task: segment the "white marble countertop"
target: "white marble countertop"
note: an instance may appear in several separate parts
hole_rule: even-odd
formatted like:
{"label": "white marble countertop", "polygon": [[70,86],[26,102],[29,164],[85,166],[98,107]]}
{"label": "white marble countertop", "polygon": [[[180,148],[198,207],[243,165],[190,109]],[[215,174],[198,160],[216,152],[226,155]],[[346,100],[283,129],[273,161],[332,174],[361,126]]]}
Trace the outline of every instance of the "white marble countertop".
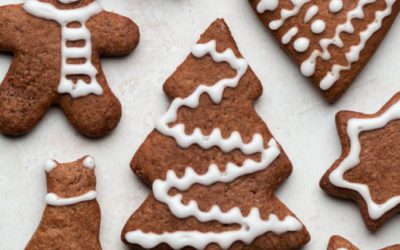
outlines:
{"label": "white marble countertop", "polygon": [[[96,158],[97,168],[98,199],[102,212],[101,239],[104,250],[126,249],[120,240],[120,232],[127,219],[145,198],[149,191],[130,171],[129,163],[134,153],[154,126],[154,122],[165,112],[168,102],[162,90],[162,84],[187,55],[199,36],[214,19],[221,17],[226,19],[242,53],[263,83],[264,93],[255,106],[257,111],[266,122],[277,140],[281,143],[293,164],[294,170],[287,182],[279,189],[278,196],[306,225],[311,235],[311,241],[304,249],[325,249],[330,236],[334,234],[343,235],[363,249],[377,249],[399,242],[398,232],[400,225],[400,216],[396,216],[375,234],[369,233],[363,223],[357,206],[351,202],[334,199],[324,193],[318,185],[321,176],[339,155],[341,150],[334,122],[334,116],[337,111],[345,109],[373,113],[400,89],[400,32],[400,19],[396,21],[391,31],[372,60],[343,97],[334,105],[328,105],[278,46],[256,17],[246,0],[99,0],[107,10],[118,12],[131,18],[141,27],[141,42],[136,51],[128,57],[103,60],[104,69],[111,87],[123,104],[123,117],[118,127],[111,135],[99,140],[90,140],[82,137],[74,131],[58,108],[52,108],[34,131],[27,136],[14,139],[0,136],[0,249],[16,250],[23,249],[38,225],[45,205],[44,198],[46,191],[45,176],[41,162],[48,158],[54,158],[61,162],[73,161],[88,153]],[[11,60],[11,56],[0,54],[0,79],[4,77]],[[15,0],[2,0],[1,5],[19,2]]]}

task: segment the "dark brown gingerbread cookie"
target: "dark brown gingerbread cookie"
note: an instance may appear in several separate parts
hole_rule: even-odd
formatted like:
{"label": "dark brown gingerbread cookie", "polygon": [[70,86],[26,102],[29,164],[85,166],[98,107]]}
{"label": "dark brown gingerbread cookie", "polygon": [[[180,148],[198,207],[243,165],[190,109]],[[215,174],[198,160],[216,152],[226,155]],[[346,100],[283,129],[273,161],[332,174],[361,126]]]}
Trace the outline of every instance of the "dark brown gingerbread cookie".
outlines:
{"label": "dark brown gingerbread cookie", "polygon": [[122,232],[122,240],[133,249],[229,249],[233,250],[244,249],[260,250],[273,249],[294,249],[305,245],[309,240],[308,232],[291,211],[274,195],[275,190],[291,175],[292,166],[284,151],[273,138],[270,132],[253,107],[254,102],[262,93],[262,85],[241,55],[228,27],[222,19],[217,19],[206,31],[194,47],[192,52],[164,84],[164,91],[170,98],[175,98],[166,114],[156,123],[156,129],[147,138],[133,158],[131,168],[140,179],[153,188],[153,192],[127,222]]}
{"label": "dark brown gingerbread cookie", "polygon": [[330,238],[327,250],[360,250],[350,242],[340,236],[335,235]]}
{"label": "dark brown gingerbread cookie", "polygon": [[327,193],[339,197],[355,200],[360,207],[363,218],[369,230],[375,231],[394,215],[400,211],[400,172],[397,170],[400,163],[400,144],[398,140],[400,136],[400,94],[396,94],[381,110],[374,114],[369,115],[365,114],[347,111],[339,112],[336,116],[337,129],[343,148],[341,156],[326,173],[321,180],[320,185]]}
{"label": "dark brown gingerbread cookie", "polygon": [[300,66],[301,72],[304,76],[309,77],[328,102],[333,103],[342,95],[362,70],[374,53],[390,28],[400,9],[400,2],[392,0],[380,0],[374,1],[362,0],[354,1],[332,0],[323,1],[317,0],[299,0],[295,1],[287,0],[280,1],[276,0],[248,0],[264,25],[269,29],[284,51]]}
{"label": "dark brown gingerbread cookie", "polygon": [[100,208],[96,200],[96,179],[94,169],[95,165],[93,157],[87,156],[75,162],[61,164],[51,160],[46,161],[45,167],[47,174],[47,181],[48,193],[46,197],[47,205],[43,214],[42,219],[35,233],[25,249],[27,250],[52,250],[57,249],[92,250],[101,249],[99,238],[100,224]]}
{"label": "dark brown gingerbread cookie", "polygon": [[51,106],[56,104],[60,106],[73,126],[83,135],[90,137],[98,137],[107,134],[118,124],[121,116],[121,105],[108,86],[106,79],[101,67],[100,56],[122,56],[131,52],[137,45],[139,41],[139,33],[137,25],[127,18],[113,13],[104,11],[98,2],[91,0],[76,0],[69,4],[64,4],[65,0],[27,0],[23,5],[9,5],[0,7],[0,51],[5,51],[13,53],[14,57],[8,73],[0,86],[0,132],[9,135],[22,135],[32,130]]}
{"label": "dark brown gingerbread cookie", "polygon": [[[337,236],[332,236],[329,242],[327,250],[359,250],[359,248],[358,248],[350,242],[340,236],[339,236],[335,235]],[[380,249],[382,250],[400,250],[400,245],[395,245]]]}

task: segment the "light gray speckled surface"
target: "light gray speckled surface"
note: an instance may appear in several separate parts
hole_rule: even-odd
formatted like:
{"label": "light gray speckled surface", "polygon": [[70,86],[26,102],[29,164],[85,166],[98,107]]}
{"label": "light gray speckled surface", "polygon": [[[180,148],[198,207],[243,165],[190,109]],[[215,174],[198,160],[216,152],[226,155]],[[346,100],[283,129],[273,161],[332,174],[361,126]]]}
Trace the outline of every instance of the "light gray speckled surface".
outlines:
{"label": "light gray speckled surface", "polygon": [[[257,19],[245,0],[100,0],[105,8],[129,16],[141,27],[141,44],[130,57],[103,60],[103,66],[111,87],[123,104],[123,117],[119,126],[110,136],[99,140],[88,140],[78,135],[67,122],[60,110],[53,108],[35,130],[27,136],[15,139],[0,136],[0,249],[14,250],[23,249],[39,222],[44,206],[44,198],[46,190],[45,179],[42,163],[46,158],[54,158],[60,161],[72,161],[86,154],[94,156],[97,162],[98,199],[102,210],[101,242],[105,250],[125,249],[120,240],[120,232],[126,220],[145,198],[148,191],[130,171],[129,164],[132,155],[153,128],[154,122],[166,109],[168,102],[162,91],[162,84],[187,55],[192,45],[213,20],[219,17],[225,18],[232,31],[240,49],[264,85],[264,94],[258,101],[256,106],[258,113],[262,116],[277,139],[283,146],[292,161],[294,168],[293,174],[279,191],[278,196],[293,210],[309,229],[312,240],[304,249],[325,249],[329,237],[333,234],[341,234],[351,240],[362,249],[374,249],[396,243],[400,221],[400,216],[395,217],[374,235],[366,230],[357,207],[350,202],[344,202],[330,198],[320,190],[318,183],[321,176],[339,154],[341,150],[334,125],[334,115],[338,110],[347,109],[373,113],[400,88],[400,32],[400,19],[396,22],[378,52],[342,99],[334,105],[328,105],[299,72],[295,65],[279,48]],[[11,59],[8,55],[0,54],[0,79],[4,77]],[[13,0],[2,0],[1,5],[18,2]]]}

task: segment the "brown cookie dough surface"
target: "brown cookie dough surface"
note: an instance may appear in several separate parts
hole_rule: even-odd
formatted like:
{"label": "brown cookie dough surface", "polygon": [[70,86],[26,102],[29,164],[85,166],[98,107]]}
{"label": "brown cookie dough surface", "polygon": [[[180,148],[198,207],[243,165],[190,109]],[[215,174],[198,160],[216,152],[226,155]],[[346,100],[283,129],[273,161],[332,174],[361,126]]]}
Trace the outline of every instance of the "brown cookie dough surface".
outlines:
{"label": "brown cookie dough surface", "polygon": [[[340,236],[334,235],[336,236],[332,236],[329,242],[327,250],[360,250],[357,247],[347,240],[343,238]],[[394,245],[392,246],[386,247],[379,250],[400,250],[400,245]]]}
{"label": "brown cookie dough surface", "polygon": [[[361,132],[358,137],[361,147],[359,156],[360,162],[352,168],[346,171],[343,176],[346,181],[353,183],[358,183],[367,185],[372,199],[376,204],[382,204],[393,198],[400,196],[400,175],[398,168],[400,161],[400,144],[398,140],[400,136],[400,120],[394,119],[381,128]],[[341,155],[326,173],[321,180],[320,185],[325,191],[331,195],[356,201],[360,208],[364,220],[369,230],[375,231],[393,216],[400,211],[400,203],[385,213],[379,219],[374,219],[369,215],[367,203],[360,194],[354,190],[342,188],[333,185],[329,179],[330,175],[339,167],[348,156],[352,147],[348,132],[348,125],[351,120],[356,118],[361,119],[370,119],[380,117],[392,107],[400,102],[400,94],[396,94],[390,101],[375,114],[366,114],[348,111],[341,111],[336,116],[336,123],[343,150]]]}
{"label": "brown cookie dough surface", "polygon": [[[51,105],[57,105],[62,109],[73,126],[83,135],[89,137],[97,137],[105,135],[118,125],[121,115],[121,105],[108,86],[100,61],[100,56],[121,56],[131,53],[139,42],[139,31],[137,26],[134,22],[127,18],[111,12],[103,11],[91,17],[85,24],[91,33],[91,42],[92,48],[91,63],[97,71],[96,79],[103,91],[102,95],[91,94],[75,98],[68,93],[58,93],[58,87],[61,80],[62,45],[60,24],[53,20],[49,20],[35,16],[24,10],[24,5],[8,5],[0,7],[0,51],[13,53],[13,60],[6,76],[0,87],[0,132],[9,135],[21,135],[30,132],[43,117]],[[63,4],[56,0],[40,0],[44,4],[49,4],[60,10],[76,10],[82,8],[94,2],[93,0],[81,0],[71,4]],[[86,75],[77,75],[71,74],[66,77],[76,83],[79,79],[87,83],[91,79]],[[79,48],[85,46],[85,40],[68,41],[68,46]],[[70,64],[81,64],[85,62],[84,58],[67,59]],[[74,22],[67,27],[79,28],[81,24]]]}
{"label": "brown cookie dough surface", "polygon": [[[262,11],[260,8],[263,2],[272,4],[275,1],[261,0],[249,0],[250,4],[262,22],[272,34],[279,44],[282,49],[292,58],[301,69],[303,62],[307,61],[316,50],[323,51],[325,45],[328,39],[334,38],[338,31],[338,26],[346,23],[350,12],[357,8],[360,1],[347,1],[337,0],[333,1],[323,0],[316,0],[308,1],[303,5],[293,5],[294,1],[284,0],[280,1],[275,9],[270,7],[270,10]],[[383,19],[382,24],[379,29],[370,36],[360,54],[358,60],[352,63],[350,69],[347,68],[341,71],[337,81],[330,88],[322,87],[323,79],[331,74],[334,65],[349,66],[347,53],[354,47],[362,43],[361,36],[365,36],[365,32],[371,24],[375,23],[378,11],[384,11],[387,5],[385,0],[378,0],[364,5],[361,9],[363,14],[360,18],[354,18],[351,22],[354,28],[354,32],[348,32],[344,31],[338,36],[342,42],[336,39],[330,43],[325,53],[329,52],[330,56],[317,57],[316,59],[310,61],[315,62],[315,71],[309,77],[315,86],[328,102],[333,103],[345,92],[359,74],[375,52],[389,30],[397,15],[400,9],[400,2],[396,1],[392,7],[389,15]],[[302,39],[307,38],[309,43],[305,51],[301,50],[296,50],[297,45],[301,49]],[[336,9],[329,8],[332,2],[338,2],[343,4],[342,8]],[[278,20],[282,20],[281,12],[289,17],[276,29]],[[305,1],[295,1],[297,3],[301,3]],[[359,16],[357,13],[351,16]],[[294,32],[296,28],[298,32]]]}
{"label": "brown cookie dough surface", "polygon": [[[100,226],[100,208],[95,198],[89,200],[78,202],[71,202],[74,204],[62,205],[47,204],[40,223],[37,229],[25,249],[28,250],[52,250],[56,249],[71,250],[86,250],[90,249],[95,250],[100,250],[101,246],[99,238]],[[85,157],[75,162],[61,164],[54,161],[54,169],[47,172],[47,182],[48,194],[52,193],[61,198],[75,198],[96,190],[96,179],[94,170],[92,166],[88,167],[84,162],[89,157]]]}
{"label": "brown cookie dough surface", "polygon": [[340,236],[335,235],[330,238],[327,250],[360,250],[350,242]]}
{"label": "brown cookie dough surface", "polygon": [[[220,128],[222,136],[226,138],[234,131],[239,132],[245,142],[249,143],[256,132],[262,136],[266,148],[272,136],[262,119],[256,113],[253,106],[254,102],[262,93],[262,85],[249,66],[236,88],[229,88],[225,89],[221,103],[215,104],[206,93],[201,95],[199,106],[195,108],[181,107],[178,111],[177,120],[172,126],[181,123],[185,124],[185,134],[191,134],[195,128],[200,128],[203,134],[208,135],[215,128]],[[180,192],[183,196],[183,203],[187,204],[190,200],[196,200],[201,211],[209,211],[213,205],[218,205],[222,211],[227,211],[232,208],[239,207],[244,215],[248,215],[252,206],[260,209],[262,218],[266,221],[271,213],[276,214],[281,219],[294,214],[274,195],[275,190],[288,178],[292,170],[292,165],[281,147],[281,153],[267,169],[240,177],[229,183],[215,183],[209,186],[195,184],[186,191]],[[216,164],[222,172],[228,162],[232,162],[240,166],[248,159],[260,160],[260,154],[246,155],[239,150],[224,153],[218,146],[205,149],[195,144],[185,148],[180,147],[172,137],[165,136],[155,129],[146,139],[133,158],[131,164],[131,168],[140,179],[150,186],[158,179],[165,179],[168,170],[173,170],[178,176],[182,177],[186,168],[190,166],[200,175],[206,173],[210,164]],[[122,232],[122,240],[133,249],[148,249],[137,244],[129,243],[126,238],[127,233],[134,230],[140,230],[157,234],[180,231],[219,232],[226,232],[240,229],[239,225],[222,224],[217,221],[200,222],[194,217],[179,219],[172,214],[167,205],[159,201],[151,194],[137,211],[130,217]],[[216,63],[209,55],[199,58],[189,55],[164,84],[164,91],[170,98],[184,98],[188,96],[200,85],[211,86],[219,80],[235,76],[235,71],[231,69],[227,63]],[[296,249],[306,244],[309,240],[309,234],[303,226],[299,231],[293,231],[279,234],[268,232],[245,244],[240,241],[236,241],[228,248],[232,250],[247,249],[257,250],[276,249]],[[230,48],[237,57],[242,57],[231,34],[229,29],[222,19],[218,19],[209,27],[198,42],[203,44],[215,39],[217,51],[222,52]],[[161,244],[151,249],[173,249],[168,244]],[[208,244],[207,250],[222,249],[218,244]],[[171,194],[179,191],[171,190]],[[193,249],[187,246],[183,249]]]}

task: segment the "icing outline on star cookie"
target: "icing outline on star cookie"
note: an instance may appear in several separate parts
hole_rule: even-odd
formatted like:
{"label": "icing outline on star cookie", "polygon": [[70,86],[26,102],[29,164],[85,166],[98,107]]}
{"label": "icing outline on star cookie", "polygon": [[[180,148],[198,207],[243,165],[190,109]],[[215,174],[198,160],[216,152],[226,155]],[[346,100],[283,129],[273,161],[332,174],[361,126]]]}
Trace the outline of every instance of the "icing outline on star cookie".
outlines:
{"label": "icing outline on star cookie", "polygon": [[350,151],[346,158],[339,164],[337,168],[332,171],[329,176],[329,180],[334,186],[353,190],[359,193],[366,202],[368,213],[371,219],[376,220],[380,218],[391,209],[400,204],[400,195],[392,197],[384,203],[380,204],[373,201],[368,185],[364,184],[350,182],[345,180],[344,177],[345,172],[357,166],[360,161],[359,157],[361,152],[361,147],[359,139],[359,135],[361,132],[384,128],[388,123],[394,120],[400,119],[400,102],[397,102],[382,114],[380,116],[372,118],[354,118],[349,120],[347,126],[347,134],[350,140]]}
{"label": "icing outline on star cookie", "polygon": [[179,146],[183,148],[196,144],[205,149],[217,146],[225,153],[238,149],[247,155],[260,153],[262,160],[258,162],[248,159],[239,167],[232,163],[227,163],[225,171],[220,171],[217,165],[211,164],[207,172],[202,175],[197,174],[191,167],[186,167],[184,176],[179,179],[173,170],[168,171],[165,180],[155,180],[153,184],[154,197],[160,202],[166,204],[174,216],[181,219],[193,216],[200,222],[217,221],[224,224],[238,224],[242,227],[238,230],[218,233],[210,232],[187,231],[167,232],[161,234],[147,233],[140,230],[136,230],[126,233],[125,237],[128,242],[147,248],[153,248],[162,243],[166,243],[173,248],[177,249],[189,246],[199,249],[203,249],[208,245],[214,243],[225,249],[232,245],[236,241],[242,241],[246,244],[250,244],[255,238],[267,232],[273,232],[277,234],[281,234],[291,231],[300,231],[303,225],[293,216],[286,216],[282,221],[274,214],[270,214],[267,220],[262,219],[258,208],[253,207],[247,216],[242,215],[240,208],[236,207],[224,213],[216,204],[207,212],[200,210],[196,201],[192,200],[186,205],[182,203],[182,194],[169,196],[169,190],[175,188],[181,191],[185,191],[195,184],[211,185],[217,182],[227,183],[245,175],[266,169],[280,154],[279,146],[273,138],[268,142],[268,148],[264,149],[263,140],[261,134],[255,134],[250,143],[244,143],[241,136],[238,132],[233,132],[227,139],[223,139],[220,128],[214,128],[210,135],[204,135],[199,128],[194,129],[193,133],[188,136],[185,132],[185,125],[180,123],[170,128],[169,124],[176,122],[178,109],[183,106],[194,108],[198,108],[200,96],[204,93],[208,94],[214,103],[219,104],[222,100],[225,88],[235,88],[247,70],[248,66],[246,60],[236,57],[230,48],[221,53],[217,52],[215,39],[207,43],[195,45],[192,51],[193,56],[199,58],[209,54],[215,62],[227,62],[237,73],[234,78],[223,79],[211,86],[201,85],[189,96],[185,98],[175,98],[167,112],[156,124],[156,129],[163,135],[173,137]]}

